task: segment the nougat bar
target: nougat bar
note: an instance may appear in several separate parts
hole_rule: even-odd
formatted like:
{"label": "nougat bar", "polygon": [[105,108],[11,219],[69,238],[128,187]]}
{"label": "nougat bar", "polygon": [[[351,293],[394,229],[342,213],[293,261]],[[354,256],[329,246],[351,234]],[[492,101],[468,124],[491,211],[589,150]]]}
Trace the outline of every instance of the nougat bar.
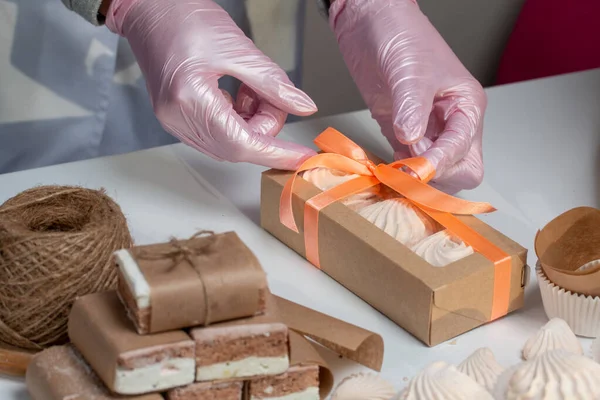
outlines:
{"label": "nougat bar", "polygon": [[242,400],[243,396],[244,386],[243,382],[239,381],[231,381],[229,382],[202,382],[196,383],[180,388],[172,389],[168,391],[166,396],[168,400]]}
{"label": "nougat bar", "polygon": [[141,334],[153,333],[191,327],[263,314],[265,307],[265,297],[268,292],[266,276],[256,257],[234,232],[174,242],[134,247],[117,251],[114,255],[119,275],[118,293],[138,331]]}
{"label": "nougat bar", "polygon": [[194,341],[183,331],[176,331],[147,335],[138,335],[119,300],[116,292],[111,291],[84,296],[76,300],[69,317],[68,330],[70,339],[86,360],[97,373],[109,389],[118,394],[138,394],[161,391],[194,382],[195,360]]}
{"label": "nougat bar", "polygon": [[288,371],[279,375],[260,378],[249,381],[247,387],[247,400],[320,400],[319,385],[319,366],[315,364],[311,365],[298,365],[290,367]]}
{"label": "nougat bar", "polygon": [[149,394],[137,396],[125,396],[111,394],[106,388],[98,377],[72,345],[50,347],[34,356],[27,369],[26,376],[26,383],[28,391],[33,400],[64,400],[68,399],[79,400],[163,400],[163,396],[159,394]]}
{"label": "nougat bar", "polygon": [[218,324],[212,326],[195,328],[191,330],[190,334],[195,341],[196,351],[196,381],[205,381],[279,374],[287,370],[289,365],[288,331],[287,326],[266,315]]}

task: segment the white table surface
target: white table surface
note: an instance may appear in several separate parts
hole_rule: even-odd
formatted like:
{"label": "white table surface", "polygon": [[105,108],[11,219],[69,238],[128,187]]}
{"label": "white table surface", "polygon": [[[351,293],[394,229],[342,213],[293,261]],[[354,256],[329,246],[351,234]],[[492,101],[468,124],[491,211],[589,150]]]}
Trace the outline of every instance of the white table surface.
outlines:
{"label": "white table surface", "polygon": [[[185,238],[201,228],[219,231],[235,230],[256,254],[267,272],[272,290],[279,295],[381,334],[385,341],[385,357],[382,375],[401,389],[410,377],[431,362],[439,360],[457,364],[479,347],[489,346],[502,364],[511,365],[519,361],[520,351],[526,339],[547,321],[534,274],[527,290],[525,309],[433,348],[428,348],[261,229],[258,223],[261,167],[216,162],[182,145],[174,145],[123,155],[0,175],[0,202],[32,186],[42,184],[75,184],[93,188],[104,187],[120,205],[127,216],[132,234],[138,244],[163,241],[172,235]],[[488,89],[489,104],[485,124],[484,147],[486,170],[485,182],[477,189],[461,196],[490,202],[500,210],[482,219],[529,249],[528,264],[534,266],[533,240],[536,230],[567,209],[582,205],[599,207],[600,199],[600,70]],[[307,144],[326,127],[333,126],[366,148],[385,157],[391,157],[391,150],[366,111],[288,125],[282,134],[284,138]],[[29,399],[21,380],[0,378],[1,399]],[[364,368],[324,352],[338,379]],[[585,348],[589,348],[589,341],[583,341]]]}

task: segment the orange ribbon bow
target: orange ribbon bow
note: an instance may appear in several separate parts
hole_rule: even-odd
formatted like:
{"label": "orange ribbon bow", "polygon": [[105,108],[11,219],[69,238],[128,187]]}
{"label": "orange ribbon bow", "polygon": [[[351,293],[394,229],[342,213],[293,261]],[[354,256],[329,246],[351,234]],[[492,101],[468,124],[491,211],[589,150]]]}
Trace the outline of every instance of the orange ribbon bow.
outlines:
{"label": "orange ribbon bow", "polygon": [[[383,184],[400,194],[451,232],[495,264],[493,303],[491,315],[492,321],[508,313],[509,303],[511,266],[510,256],[453,215],[470,215],[496,211],[489,203],[472,202],[448,195],[428,185],[427,182],[435,176],[435,170],[431,163],[423,157],[418,157],[401,160],[388,164],[375,165],[368,157],[362,148],[334,128],[328,128],[317,137],[314,142],[324,153],[316,155],[304,162],[285,185],[280,200],[280,219],[283,225],[297,233],[299,232],[294,217],[292,207],[292,195],[296,178],[300,172],[319,167],[332,169],[360,176],[321,193],[306,201],[304,212],[304,235],[307,260],[320,269],[318,238],[318,220],[320,210],[335,202],[378,185]],[[405,166],[419,177],[414,177],[404,171]]]}

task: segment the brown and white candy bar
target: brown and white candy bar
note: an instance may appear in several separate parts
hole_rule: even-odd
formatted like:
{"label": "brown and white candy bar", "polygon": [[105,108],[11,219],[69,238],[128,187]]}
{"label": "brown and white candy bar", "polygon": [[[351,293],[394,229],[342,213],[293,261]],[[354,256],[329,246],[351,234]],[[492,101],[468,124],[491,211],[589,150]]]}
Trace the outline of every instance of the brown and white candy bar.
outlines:
{"label": "brown and white candy bar", "polygon": [[107,400],[164,400],[161,394],[148,394],[134,397],[111,394],[92,370],[85,362],[72,345],[51,347],[35,355],[28,367],[26,375],[26,382],[28,391],[33,400],[64,400],[68,399]]}
{"label": "brown and white candy bar", "polygon": [[319,383],[319,365],[297,365],[291,367],[288,371],[280,375],[260,378],[249,381],[247,387],[247,400],[320,400]]}
{"label": "brown and white candy bar", "polygon": [[116,293],[111,291],[84,296],[75,301],[69,318],[68,331],[72,342],[110,390],[116,393],[129,395],[163,391],[172,388],[192,383],[195,375],[195,359],[194,342],[184,331],[176,331],[147,335],[138,335],[133,325],[126,315]]}
{"label": "brown and white candy bar", "polygon": [[118,292],[139,334],[161,332],[213,323],[262,314],[265,308],[265,298],[268,292],[266,276],[256,257],[234,232],[200,237],[187,240],[135,247],[117,251],[114,256],[118,269],[119,279]]}
{"label": "brown and white candy bar", "polygon": [[243,396],[244,386],[243,382],[239,381],[233,381],[229,382],[202,382],[193,384],[180,388],[172,389],[166,393],[167,400],[242,400]]}
{"label": "brown and white candy bar", "polygon": [[193,328],[190,333],[195,342],[196,350],[196,381],[206,381],[280,374],[288,369],[289,365],[288,331],[287,326],[267,316],[260,316],[217,324],[204,328]]}

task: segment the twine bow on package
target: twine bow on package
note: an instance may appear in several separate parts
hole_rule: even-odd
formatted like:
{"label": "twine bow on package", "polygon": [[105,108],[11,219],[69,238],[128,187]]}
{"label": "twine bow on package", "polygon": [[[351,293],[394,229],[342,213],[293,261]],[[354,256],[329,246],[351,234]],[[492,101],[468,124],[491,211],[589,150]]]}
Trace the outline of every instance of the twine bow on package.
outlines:
{"label": "twine bow on package", "polygon": [[271,170],[263,173],[261,189],[261,226],[277,238],[426,344],[432,346],[499,318],[521,307],[528,268],[526,264],[527,250],[472,215],[495,211],[491,205],[463,200],[438,191],[426,183],[435,175],[435,170],[425,158],[419,157],[383,164],[335,129],[328,128],[315,139],[315,143],[323,152],[306,161],[296,172]]}
{"label": "twine bow on package", "polygon": [[140,334],[163,332],[189,326],[206,325],[217,322],[259,314],[264,311],[266,294],[268,290],[266,276],[257,259],[234,232],[217,235],[207,231],[188,240],[180,241],[175,240],[165,243],[135,247],[118,251],[115,256],[119,272],[119,293],[127,307]]}

